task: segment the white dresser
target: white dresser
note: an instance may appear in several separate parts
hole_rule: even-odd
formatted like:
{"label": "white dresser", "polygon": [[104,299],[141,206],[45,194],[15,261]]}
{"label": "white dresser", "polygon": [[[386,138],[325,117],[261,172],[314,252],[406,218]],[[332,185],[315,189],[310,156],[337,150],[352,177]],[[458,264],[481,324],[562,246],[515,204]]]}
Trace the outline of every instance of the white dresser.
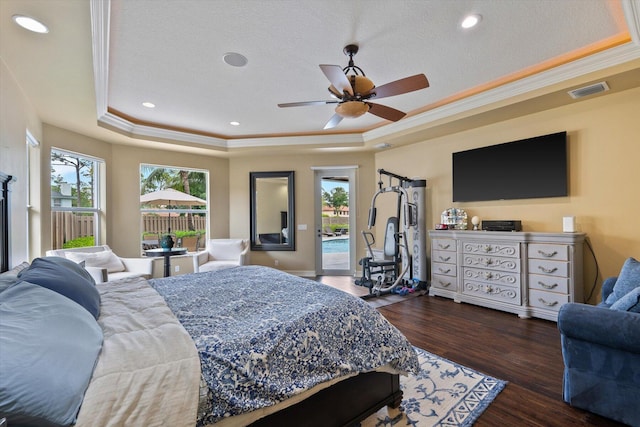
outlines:
{"label": "white dresser", "polygon": [[583,287],[582,272],[584,233],[497,232],[458,230],[430,230],[432,275],[429,294],[450,298],[457,302],[465,302],[514,313],[525,319],[532,316],[556,321],[559,307],[566,302],[583,302]]}

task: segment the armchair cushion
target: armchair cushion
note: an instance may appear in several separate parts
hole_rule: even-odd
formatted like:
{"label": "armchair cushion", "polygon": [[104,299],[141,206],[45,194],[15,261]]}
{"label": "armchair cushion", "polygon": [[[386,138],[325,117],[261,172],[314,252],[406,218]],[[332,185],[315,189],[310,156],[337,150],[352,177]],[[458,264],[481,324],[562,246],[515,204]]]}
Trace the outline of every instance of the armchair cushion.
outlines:
{"label": "armchair cushion", "polygon": [[640,286],[639,286],[619,299],[611,305],[610,309],[624,311],[628,311],[636,313],[640,313]]}
{"label": "armchair cushion", "polygon": [[632,258],[628,258],[625,262],[616,281],[612,291],[606,299],[605,303],[610,306],[636,288],[640,286],[640,262]]}
{"label": "armchair cushion", "polygon": [[208,257],[212,260],[226,260],[230,261],[239,259],[244,250],[243,240],[239,239],[210,239],[207,243],[206,249],[210,256]]}
{"label": "armchair cushion", "polygon": [[[145,257],[139,258],[122,258],[113,253],[108,245],[95,246],[76,248],[49,250],[45,253],[49,256],[57,256],[66,258],[70,260],[74,258],[77,260],[84,259],[86,270],[91,273],[97,283],[100,283],[125,278],[142,276],[149,279],[152,276],[153,260]],[[98,254],[102,254],[108,252],[100,257],[92,257],[89,255]],[[103,265],[101,261],[106,261],[105,266],[90,266],[90,264],[96,265]],[[107,266],[111,266],[111,270],[108,270]]]}
{"label": "armchair cushion", "polygon": [[91,267],[106,268],[108,273],[112,273],[125,271],[125,267],[122,261],[110,250],[107,250],[99,252],[67,252],[65,257],[77,263],[84,262],[87,267]]}
{"label": "armchair cushion", "polygon": [[228,268],[247,264],[247,255],[249,248],[248,240],[244,239],[210,239],[206,241],[206,250],[196,253],[194,257],[194,272],[200,272],[216,270],[224,268]]}

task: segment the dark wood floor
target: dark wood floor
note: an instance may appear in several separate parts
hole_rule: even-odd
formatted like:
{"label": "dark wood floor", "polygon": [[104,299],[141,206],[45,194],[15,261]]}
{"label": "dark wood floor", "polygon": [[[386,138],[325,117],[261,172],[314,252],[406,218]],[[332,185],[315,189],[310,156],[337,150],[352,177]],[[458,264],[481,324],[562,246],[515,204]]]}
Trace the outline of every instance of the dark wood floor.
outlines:
{"label": "dark wood floor", "polygon": [[[441,297],[421,296],[383,307],[378,309],[388,320],[404,333],[413,345],[484,373],[509,382],[505,388],[473,426],[480,427],[511,426],[538,426],[542,427],[563,426],[623,426],[621,424],[569,406],[562,401],[562,380],[563,366],[560,344],[560,338],[556,323],[539,319],[520,319],[516,315],[467,304],[459,304]],[[328,277],[317,279],[350,292],[353,277]],[[361,292],[364,288],[353,286],[354,293]]]}

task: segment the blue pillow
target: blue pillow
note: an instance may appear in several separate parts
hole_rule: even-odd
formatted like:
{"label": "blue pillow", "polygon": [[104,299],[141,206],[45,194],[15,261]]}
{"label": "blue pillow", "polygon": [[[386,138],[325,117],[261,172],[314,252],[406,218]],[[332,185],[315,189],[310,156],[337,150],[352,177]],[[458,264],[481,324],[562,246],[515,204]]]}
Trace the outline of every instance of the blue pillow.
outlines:
{"label": "blue pillow", "polygon": [[103,334],[97,322],[87,311],[71,300],[49,289],[26,282],[21,282],[0,293],[0,415],[7,417],[8,425],[69,425],[74,423],[89,383],[102,346]]}
{"label": "blue pillow", "polygon": [[628,311],[633,312],[640,313],[640,287],[637,287],[611,305],[610,309],[624,311]]}
{"label": "blue pillow", "polygon": [[19,281],[18,274],[23,270],[29,267],[29,263],[23,262],[17,266],[12,269],[0,274],[0,293],[6,289]]}
{"label": "blue pillow", "polygon": [[[34,259],[29,268],[21,272],[18,277],[22,280],[42,286],[57,292],[62,295],[74,301],[83,307],[97,319],[99,315],[100,307],[100,296],[93,280],[87,271],[88,278],[77,270],[82,268],[72,261],[59,257],[45,257]],[[70,267],[67,263],[76,265]]]}
{"label": "blue pillow", "polygon": [[622,268],[614,286],[613,291],[606,299],[605,304],[612,305],[621,298],[625,296],[635,288],[640,286],[640,262],[632,258],[628,258],[625,262]]}

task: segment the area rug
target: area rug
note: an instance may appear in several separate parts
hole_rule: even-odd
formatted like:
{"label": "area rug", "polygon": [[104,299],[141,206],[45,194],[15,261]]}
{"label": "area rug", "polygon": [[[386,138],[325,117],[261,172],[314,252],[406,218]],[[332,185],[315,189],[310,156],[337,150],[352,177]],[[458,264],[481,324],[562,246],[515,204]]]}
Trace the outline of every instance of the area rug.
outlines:
{"label": "area rug", "polygon": [[472,425],[506,385],[506,381],[493,378],[420,349],[416,348],[420,365],[420,372],[416,375],[400,378],[400,384],[403,391],[403,399],[399,408],[395,409],[385,407],[362,422],[361,427],[405,426],[424,427],[438,426],[443,427],[467,427]]}

